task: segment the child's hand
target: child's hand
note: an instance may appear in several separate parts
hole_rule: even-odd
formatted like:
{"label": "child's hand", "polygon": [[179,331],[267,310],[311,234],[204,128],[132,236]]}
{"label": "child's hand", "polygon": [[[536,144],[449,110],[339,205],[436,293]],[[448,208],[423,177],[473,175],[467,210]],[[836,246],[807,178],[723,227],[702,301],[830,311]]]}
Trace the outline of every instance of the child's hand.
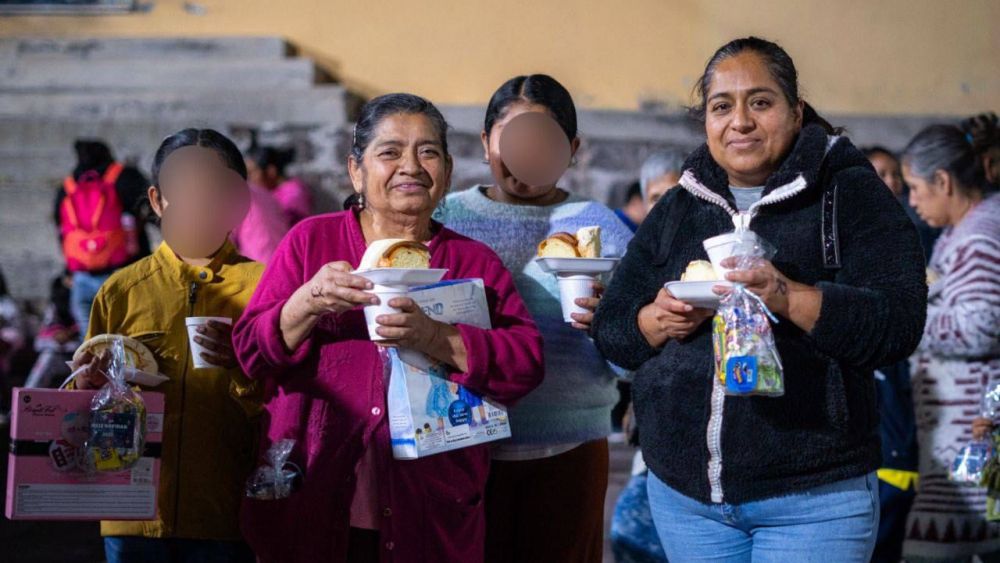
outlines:
{"label": "child's hand", "polygon": [[604,284],[596,280],[593,284],[595,291],[594,297],[587,298],[583,297],[575,299],[575,304],[580,307],[587,309],[589,313],[572,313],[571,316],[575,321],[570,325],[578,330],[589,331],[593,320],[594,314],[604,291]]}
{"label": "child's hand", "polygon": [[197,328],[198,336],[194,337],[195,342],[207,350],[201,353],[202,359],[214,365],[227,369],[233,369],[238,367],[232,345],[232,329],[231,325],[217,321],[211,320],[207,324],[201,325]]}
{"label": "child's hand", "polygon": [[73,362],[72,369],[75,373],[78,369],[85,368],[77,374],[74,380],[75,387],[80,390],[97,389],[104,386],[107,382],[106,372],[111,364],[111,352],[109,348],[98,356],[88,353],[83,354],[79,359]]}

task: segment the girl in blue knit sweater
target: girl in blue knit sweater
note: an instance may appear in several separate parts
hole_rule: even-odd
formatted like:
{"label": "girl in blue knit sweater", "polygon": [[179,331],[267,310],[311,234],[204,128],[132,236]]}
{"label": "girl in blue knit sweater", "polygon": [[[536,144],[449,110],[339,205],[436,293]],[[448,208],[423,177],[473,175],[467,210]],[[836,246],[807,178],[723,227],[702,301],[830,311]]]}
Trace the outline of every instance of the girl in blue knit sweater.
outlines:
{"label": "girl in blue knit sweater", "polygon": [[[583,227],[600,226],[604,256],[622,256],[632,233],[611,210],[599,203],[579,197],[555,185],[531,186],[512,175],[501,155],[499,136],[508,122],[524,113],[539,112],[556,120],[574,154],[578,147],[575,106],[566,88],[547,75],[514,77],[499,88],[489,103],[481,139],[494,180],[493,186],[477,186],[449,196],[439,218],[450,228],[485,243],[497,252],[513,275],[519,291],[545,339],[546,376],[541,386],[513,406],[510,412],[513,438],[496,447],[486,497],[487,523],[487,562],[540,561],[602,561],[603,508],[608,476],[607,436],[610,432],[610,412],[618,397],[615,373],[596,350],[586,333],[593,313],[574,314],[572,326],[564,322],[556,276],[543,272],[534,261],[538,243],[556,232],[574,232]],[[598,298],[578,299],[577,304],[593,312]]]}

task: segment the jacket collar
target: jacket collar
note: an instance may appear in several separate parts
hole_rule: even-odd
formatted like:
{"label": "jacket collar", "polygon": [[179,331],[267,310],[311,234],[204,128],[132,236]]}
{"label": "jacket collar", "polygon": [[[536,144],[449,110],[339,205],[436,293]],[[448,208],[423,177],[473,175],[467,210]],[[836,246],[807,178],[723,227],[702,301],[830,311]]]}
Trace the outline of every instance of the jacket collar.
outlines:
{"label": "jacket collar", "polygon": [[[822,127],[813,124],[803,127],[792,149],[780,166],[767,180],[763,196],[794,182],[800,177],[809,185],[814,185],[819,176],[821,167],[828,151],[838,137],[830,138]],[[729,188],[728,174],[715,162],[710,153],[707,144],[703,144],[690,155],[684,165],[685,173],[690,172],[692,179],[725,199],[735,207]]]}
{"label": "jacket collar", "polygon": [[185,282],[195,282],[201,284],[209,283],[213,281],[224,265],[232,262],[232,258],[238,254],[234,244],[228,239],[207,266],[199,267],[188,264],[179,258],[166,242],[161,243],[154,255],[154,259],[174,277]]}

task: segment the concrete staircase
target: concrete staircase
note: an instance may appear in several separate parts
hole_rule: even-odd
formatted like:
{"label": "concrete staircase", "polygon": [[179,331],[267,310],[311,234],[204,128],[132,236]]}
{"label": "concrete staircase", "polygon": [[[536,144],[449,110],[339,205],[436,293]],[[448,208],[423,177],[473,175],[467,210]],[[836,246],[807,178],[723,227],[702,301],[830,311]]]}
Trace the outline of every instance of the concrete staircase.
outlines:
{"label": "concrete staircase", "polygon": [[261,134],[265,141],[304,146],[308,161],[298,171],[312,178],[321,190],[334,184],[331,174],[341,164],[332,160],[343,132],[358,101],[310,59],[296,57],[285,40],[275,37],[222,37],[218,38],[102,39],[0,39],[0,264],[18,298],[44,299],[48,281],[63,266],[51,218],[56,185],[75,163],[72,142],[81,136],[106,139],[118,157],[148,171],[153,152],[164,137],[184,127],[214,127],[246,145],[251,131]]}

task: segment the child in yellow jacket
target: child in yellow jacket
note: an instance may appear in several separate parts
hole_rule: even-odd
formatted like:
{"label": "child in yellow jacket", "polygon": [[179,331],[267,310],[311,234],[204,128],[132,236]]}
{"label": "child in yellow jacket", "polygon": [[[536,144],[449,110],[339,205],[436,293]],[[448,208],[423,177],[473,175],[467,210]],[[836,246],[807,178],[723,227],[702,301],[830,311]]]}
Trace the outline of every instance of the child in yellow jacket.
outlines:
{"label": "child in yellow jacket", "polygon": [[[227,236],[246,213],[249,200],[244,159],[232,141],[216,131],[187,129],[167,138],[156,153],[149,192],[151,205],[161,221],[165,243],[151,256],[117,272],[100,288],[91,311],[88,338],[104,333],[123,334],[142,342],[152,351],[167,381],[154,388],[166,398],[157,520],[145,522],[103,522],[101,527],[108,563],[160,561],[253,561],[253,555],[241,540],[238,518],[244,483],[255,461],[256,418],[260,410],[258,389],[242,374],[231,348],[231,325],[216,320],[200,327],[195,341],[204,348],[202,359],[218,367],[195,369],[185,321],[190,317],[220,317],[237,321],[252,294],[264,267],[239,255]],[[101,370],[107,359],[85,356],[77,364],[90,366],[74,381],[77,388],[95,388],[105,383]]]}

